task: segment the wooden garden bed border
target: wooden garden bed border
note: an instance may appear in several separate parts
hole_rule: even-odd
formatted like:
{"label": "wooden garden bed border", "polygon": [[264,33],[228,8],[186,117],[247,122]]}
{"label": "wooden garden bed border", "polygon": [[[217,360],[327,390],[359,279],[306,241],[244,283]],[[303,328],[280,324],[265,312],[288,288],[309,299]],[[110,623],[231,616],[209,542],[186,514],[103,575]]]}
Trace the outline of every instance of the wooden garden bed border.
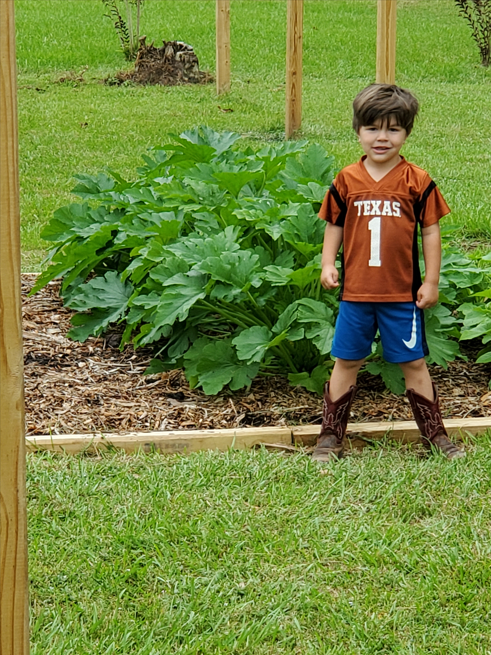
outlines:
{"label": "wooden garden bed border", "polygon": [[[226,451],[230,448],[247,449],[263,445],[276,447],[281,450],[293,450],[294,446],[309,447],[314,445],[320,429],[319,425],[312,426],[268,427],[210,430],[187,430],[117,433],[96,433],[34,436],[25,438],[28,452],[52,451],[73,454],[114,449],[121,449],[128,453],[140,451],[167,454],[184,454],[206,450]],[[415,422],[411,421],[349,424],[347,440],[351,447],[357,449],[386,438],[402,444],[420,442],[420,434]],[[491,416],[480,418],[458,419],[445,420],[445,424],[450,436],[460,439],[466,434],[476,435],[491,428]]]}

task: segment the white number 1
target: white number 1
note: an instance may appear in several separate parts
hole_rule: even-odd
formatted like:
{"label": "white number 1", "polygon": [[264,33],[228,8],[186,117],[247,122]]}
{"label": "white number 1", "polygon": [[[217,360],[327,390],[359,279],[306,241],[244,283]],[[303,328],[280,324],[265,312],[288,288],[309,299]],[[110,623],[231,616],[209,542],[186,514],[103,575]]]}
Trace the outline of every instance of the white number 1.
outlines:
{"label": "white number 1", "polygon": [[368,222],[368,228],[371,232],[370,255],[370,259],[368,265],[371,267],[381,267],[380,251],[381,231],[381,217],[375,217]]}

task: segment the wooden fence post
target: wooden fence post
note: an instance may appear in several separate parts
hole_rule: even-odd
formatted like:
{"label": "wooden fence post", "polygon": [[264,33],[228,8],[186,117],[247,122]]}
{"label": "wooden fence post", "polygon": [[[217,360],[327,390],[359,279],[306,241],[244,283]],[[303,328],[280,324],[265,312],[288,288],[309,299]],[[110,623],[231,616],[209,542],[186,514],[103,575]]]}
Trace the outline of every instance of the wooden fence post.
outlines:
{"label": "wooden fence post", "polygon": [[380,83],[395,84],[396,41],[396,22],[397,0],[378,0],[377,13],[377,44],[376,67],[376,82]]}
{"label": "wooden fence post", "polygon": [[299,129],[301,125],[302,111],[302,59],[303,37],[303,22],[304,0],[286,0],[287,4],[287,43],[286,66],[286,107],[285,130],[286,139],[290,138],[294,131]]}
{"label": "wooden fence post", "polygon": [[26,655],[29,651],[26,499],[25,472],[25,443],[20,268],[20,236],[17,115],[15,43],[14,0],[0,0],[0,456],[1,551],[0,556],[0,655]]}
{"label": "wooden fence post", "polygon": [[230,91],[230,0],[216,0],[216,89],[218,95]]}

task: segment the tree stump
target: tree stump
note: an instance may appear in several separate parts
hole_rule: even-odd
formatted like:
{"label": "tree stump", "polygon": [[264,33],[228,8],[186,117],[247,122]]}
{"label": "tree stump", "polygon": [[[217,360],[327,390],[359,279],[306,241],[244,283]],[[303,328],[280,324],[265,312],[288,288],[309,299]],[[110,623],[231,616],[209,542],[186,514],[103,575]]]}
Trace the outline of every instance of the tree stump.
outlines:
{"label": "tree stump", "polygon": [[119,72],[112,81],[121,84],[128,81],[141,85],[161,85],[170,86],[182,84],[205,84],[213,81],[213,77],[208,73],[200,70],[198,58],[192,46],[180,41],[163,41],[163,46],[159,48],[152,43],[147,46],[145,35],[141,39],[134,70],[127,72]]}

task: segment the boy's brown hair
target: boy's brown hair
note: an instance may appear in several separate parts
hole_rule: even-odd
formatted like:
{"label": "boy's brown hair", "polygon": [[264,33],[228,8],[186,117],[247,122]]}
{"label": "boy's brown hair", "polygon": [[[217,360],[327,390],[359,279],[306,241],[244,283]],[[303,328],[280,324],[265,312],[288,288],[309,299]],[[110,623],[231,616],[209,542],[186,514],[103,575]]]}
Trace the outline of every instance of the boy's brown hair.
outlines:
{"label": "boy's brown hair", "polygon": [[361,127],[371,125],[381,120],[383,124],[389,124],[393,117],[399,126],[405,129],[409,136],[419,109],[419,102],[411,92],[395,85],[385,84],[373,84],[360,91],[353,102],[353,128],[358,133]]}

